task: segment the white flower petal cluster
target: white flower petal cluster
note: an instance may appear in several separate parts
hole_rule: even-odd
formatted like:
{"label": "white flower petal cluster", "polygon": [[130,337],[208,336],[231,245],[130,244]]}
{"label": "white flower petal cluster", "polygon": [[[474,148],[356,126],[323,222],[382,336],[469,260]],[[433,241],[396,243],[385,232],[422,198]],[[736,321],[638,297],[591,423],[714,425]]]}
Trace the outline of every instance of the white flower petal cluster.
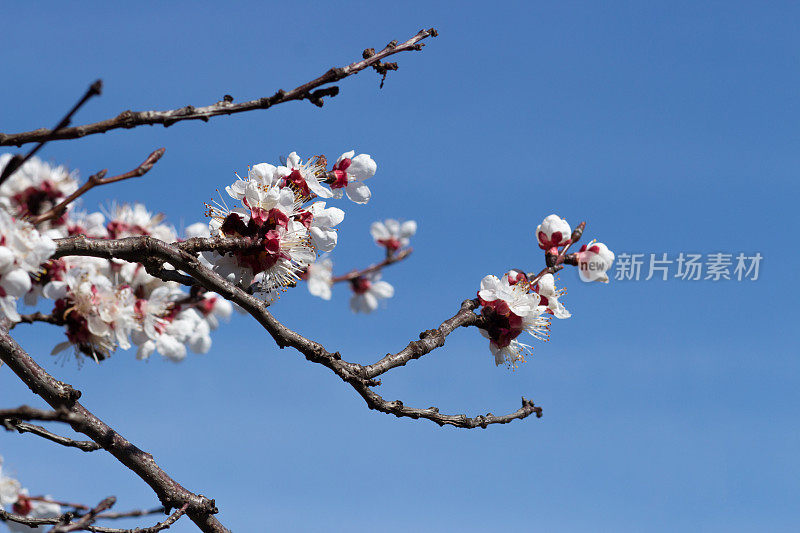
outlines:
{"label": "white flower petal cluster", "polygon": [[394,287],[385,281],[381,281],[381,274],[376,272],[360,276],[351,281],[351,288],[353,292],[350,302],[351,311],[358,313],[370,313],[376,310],[379,304],[380,300],[391,298],[394,294]]}
{"label": "white flower petal cluster", "polygon": [[586,282],[597,281],[607,283],[609,280],[607,272],[611,267],[616,256],[605,244],[594,241],[582,246],[578,253],[578,265],[580,278]]}
{"label": "white flower petal cluster", "polygon": [[304,278],[307,282],[309,292],[313,295],[321,298],[324,300],[330,300],[332,295],[331,289],[333,284],[332,268],[333,264],[331,260],[327,258],[321,258],[308,266]]}
{"label": "white flower petal cluster", "polygon": [[[203,257],[213,270],[228,280],[246,288],[254,285],[254,293],[271,300],[288,286],[293,286],[308,273],[310,266],[317,260],[317,253],[331,252],[338,242],[337,226],[344,220],[344,211],[320,201],[307,204],[316,198],[342,197],[341,189],[347,189],[349,182],[353,182],[352,191],[358,189],[356,182],[374,174],[375,164],[369,156],[360,156],[352,160],[343,155],[330,173],[325,170],[325,159],[320,156],[304,162],[296,152],[291,152],[282,165],[277,166],[267,163],[260,163],[250,168],[246,179],[238,176],[236,181],[225,189],[231,198],[242,202],[242,206],[229,207],[225,201],[209,207],[208,213],[212,218],[209,224],[209,235],[252,239],[260,245],[259,250],[224,254],[213,252],[204,253]],[[315,282],[314,290],[322,294],[330,294]],[[330,183],[331,189],[326,188],[325,183]]]}
{"label": "white flower petal cluster", "polygon": [[18,496],[22,488],[19,481],[9,476],[6,476],[3,472],[3,459],[0,455],[0,507],[5,507],[9,505],[12,505],[17,502]]}
{"label": "white flower petal cluster", "polygon": [[481,334],[490,340],[490,350],[494,356],[496,365],[505,364],[513,368],[517,363],[525,361],[525,354],[532,351],[531,346],[520,342],[516,339],[522,332],[526,332],[536,338],[546,341],[549,337],[549,318],[544,314],[548,307],[541,305],[539,294],[530,291],[530,283],[525,279],[519,279],[515,272],[504,275],[502,279],[492,275],[484,277],[478,295],[482,307],[482,313],[488,324],[488,329],[480,329]]}
{"label": "white flower petal cluster", "polygon": [[[335,207],[330,207],[326,208],[326,202],[315,202],[309,206],[308,211],[312,216],[308,230],[311,236],[313,246],[320,252],[329,252],[334,249],[338,241],[338,232],[333,228],[344,220],[344,211]],[[293,221],[294,224],[302,224],[298,221]]]}
{"label": "white flower petal cluster", "polygon": [[109,220],[106,227],[109,238],[115,239],[136,236],[151,236],[166,242],[174,242],[177,238],[177,233],[173,227],[163,223],[164,214],[153,214],[142,204],[113,204],[108,214]]}
{"label": "white flower petal cluster", "polygon": [[[303,163],[299,155],[295,152],[291,152],[287,157],[284,165],[275,167],[275,173],[276,179],[280,181],[281,186],[285,186],[290,185],[295,190],[304,198],[310,198],[312,194],[324,198],[330,198],[333,194],[319,182],[319,177],[325,174],[325,169],[318,158],[313,158]],[[261,167],[265,169],[268,167]]]}
{"label": "white flower petal cluster", "polygon": [[[41,305],[42,296],[54,301],[51,317],[64,327],[67,340],[54,347],[53,354],[72,347],[76,356],[87,355],[98,361],[111,355],[116,349],[137,346],[137,356],[145,360],[155,351],[174,361],[185,359],[187,352],[205,353],[211,346],[210,332],[231,315],[233,305],[219,296],[193,288],[189,295],[177,284],[152,277],[141,264],[79,256],[49,260],[56,247],[52,239],[80,235],[95,239],[116,239],[146,235],[171,243],[179,238],[174,228],[141,204],[114,204],[103,213],[73,209],[71,204],[64,214],[39,225],[40,231],[18,217],[42,215],[77,189],[76,174],[33,158],[0,187],[0,315],[18,321],[17,300],[23,296],[27,305]],[[193,224],[186,229],[186,237],[222,236],[252,239],[260,248],[246,252],[222,254],[204,251],[200,261],[224,277],[270,299],[302,278],[308,279],[311,292],[325,299],[331,298],[332,272],[331,260],[317,258],[317,254],[332,251],[338,243],[338,227],[344,219],[344,211],[317,200],[347,196],[357,203],[367,203],[371,193],[363,182],[375,174],[377,166],[369,155],[350,152],[343,154],[328,172],[323,155],[304,160],[293,151],[280,166],[262,162],[249,169],[246,179],[239,177],[225,189],[229,196],[240,203],[229,208],[225,202],[209,208],[210,224]],[[391,297],[394,289],[376,275],[367,276],[357,291],[351,306],[361,312],[374,311],[379,299]],[[398,237],[405,243],[415,229],[407,222]],[[0,165],[5,166],[12,156],[0,156]]]}
{"label": "white flower petal cluster", "polygon": [[38,274],[41,265],[55,252],[55,243],[49,238],[40,234],[32,225],[22,220],[12,217],[4,208],[0,208],[0,318],[4,317],[17,322],[20,318],[17,308],[17,300],[28,292],[31,288],[31,274]]}
{"label": "white flower petal cluster", "polygon": [[388,219],[382,222],[377,221],[372,224],[370,228],[370,232],[376,244],[380,246],[385,247],[387,251],[394,252],[402,248],[408,247],[410,243],[410,237],[416,233],[417,229],[417,223],[412,220],[401,223],[394,219]]}
{"label": "white flower petal cluster", "polygon": [[[78,188],[77,179],[77,174],[69,171],[64,166],[52,166],[36,157],[32,157],[19,168],[0,186],[0,204],[17,217],[37,216],[44,213],[59,203]],[[1,154],[0,159],[0,173],[4,169],[13,156],[9,154]],[[61,221],[53,221],[54,226]]]}
{"label": "white flower petal cluster", "polygon": [[565,219],[561,218],[558,215],[552,214],[545,218],[541,224],[536,228],[536,235],[540,249],[546,250],[566,244],[571,237],[571,228]]}
{"label": "white flower petal cluster", "polygon": [[66,227],[68,235],[84,235],[91,238],[109,238],[109,233],[105,221],[105,216],[100,212],[88,213],[84,211],[73,210],[69,214]]}
{"label": "white flower petal cluster", "polygon": [[106,359],[115,349],[118,344],[122,349],[130,348],[129,338],[132,331],[139,328],[134,316],[134,305],[136,300],[129,286],[114,286],[110,279],[93,269],[76,267],[66,270],[61,280],[50,281],[43,289],[44,296],[56,301],[53,315],[65,323],[68,340],[56,346],[53,351],[53,355],[73,346],[76,353],[81,352],[98,360]]}
{"label": "white flower petal cluster", "polygon": [[570,318],[571,314],[564,306],[560,299],[565,293],[565,289],[556,289],[554,276],[550,272],[541,277],[534,289],[540,296],[540,305],[547,306],[549,313],[560,319]]}
{"label": "white flower petal cluster", "polygon": [[360,154],[356,156],[353,150],[341,154],[333,168],[332,172],[335,176],[335,180],[331,185],[332,194],[334,198],[341,198],[345,192],[351,201],[361,204],[366,204],[371,196],[371,191],[363,182],[375,175],[377,168],[376,162],[367,154]]}

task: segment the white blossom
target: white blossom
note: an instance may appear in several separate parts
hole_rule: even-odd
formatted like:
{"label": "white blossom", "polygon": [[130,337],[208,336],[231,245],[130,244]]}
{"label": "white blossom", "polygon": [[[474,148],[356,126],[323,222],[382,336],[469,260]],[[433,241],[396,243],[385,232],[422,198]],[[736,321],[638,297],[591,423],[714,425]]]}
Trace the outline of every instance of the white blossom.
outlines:
{"label": "white blossom", "polygon": [[81,234],[91,238],[108,238],[108,231],[105,224],[105,216],[100,212],[96,212],[88,213],[84,211],[73,210],[69,212],[66,224],[69,235]]}
{"label": "white blossom", "polygon": [[309,291],[312,295],[317,296],[325,300],[330,300],[332,294],[331,290],[332,284],[332,260],[325,258],[321,258],[307,267],[306,275],[305,276]]}
{"label": "white blossom", "polygon": [[571,229],[566,220],[554,214],[551,214],[545,218],[541,224],[536,228],[536,234],[540,249],[547,250],[553,247],[557,247],[566,244],[571,237]]}
{"label": "white blossom", "polygon": [[326,208],[325,202],[316,202],[309,206],[308,211],[313,217],[308,228],[314,247],[321,252],[329,252],[333,250],[337,243],[338,239],[338,231],[332,228],[340,223],[344,218],[344,211],[335,207],[330,207]]}
{"label": "white blossom", "polygon": [[607,272],[611,267],[615,258],[614,254],[605,244],[593,241],[582,246],[578,253],[578,265],[580,278],[584,281],[599,281],[607,284],[609,280]]}
{"label": "white blossom", "polygon": [[72,345],[75,349],[76,355],[81,352],[91,356],[96,360],[107,358],[119,345],[123,350],[130,347],[129,338],[132,332],[141,328],[135,317],[135,306],[136,300],[129,286],[114,287],[108,278],[98,273],[78,268],[73,268],[66,271],[62,280],[51,281],[43,289],[44,296],[56,300],[56,304],[53,314],[65,323],[68,340],[56,346],[52,353],[57,354]]}
{"label": "white blossom", "polygon": [[356,203],[363,204],[367,203],[371,196],[371,190],[362,182],[376,174],[377,165],[369,154],[360,154],[354,157],[355,152],[351,150],[341,155],[334,166],[332,172],[335,176],[335,181],[331,185],[332,193],[335,198],[341,198],[344,190],[349,199]]}
{"label": "white blossom", "polygon": [[483,307],[482,312],[488,323],[488,329],[480,329],[481,334],[490,340],[490,351],[494,355],[496,365],[505,364],[513,368],[517,363],[525,361],[525,354],[532,352],[532,347],[516,340],[523,331],[541,340],[547,340],[549,336],[549,319],[543,315],[548,308],[540,304],[540,296],[534,292],[529,292],[530,284],[526,278],[521,278],[513,272],[513,276],[505,275],[500,279],[491,275],[483,278],[478,296]]}
{"label": "white blossom", "polygon": [[0,317],[5,317],[12,321],[16,321],[20,319],[17,309],[17,300],[25,295],[31,288],[31,280],[30,275],[39,273],[41,266],[55,251],[55,243],[49,238],[42,235],[29,223],[11,216],[4,208],[0,208]]}
{"label": "white blossom", "polygon": [[[68,171],[64,166],[52,166],[34,156],[14,172],[0,187],[0,203],[16,216],[23,217],[40,215],[46,212],[59,203],[78,188],[77,177],[76,173]],[[9,154],[1,154],[0,159],[0,173],[4,169],[13,156]],[[50,222],[47,226],[60,225],[63,221],[63,215],[58,219]]]}
{"label": "white blossom", "polygon": [[16,503],[19,494],[22,489],[20,482],[14,478],[4,475],[2,467],[3,459],[0,455],[0,508]]}
{"label": "white blossom", "polygon": [[291,186],[304,198],[310,198],[312,193],[323,198],[328,198],[332,196],[332,192],[323,186],[320,182],[318,176],[325,174],[325,169],[315,157],[304,163],[296,152],[291,152],[286,159],[285,165],[280,166],[275,169],[275,174],[280,181],[281,186]]}
{"label": "white blossom", "polygon": [[380,300],[391,298],[394,294],[394,287],[387,282],[380,280],[381,274],[376,272],[355,278],[351,282],[351,288],[353,292],[350,302],[350,307],[353,312],[371,313],[377,309]]}
{"label": "white blossom", "polygon": [[176,241],[177,235],[173,227],[162,222],[165,218],[163,214],[152,214],[142,203],[112,205],[108,218],[107,229],[109,237],[115,239],[133,236],[151,236],[168,243]]}
{"label": "white blossom", "polygon": [[373,223],[370,228],[370,232],[377,245],[385,247],[388,250],[393,252],[408,246],[410,242],[409,238],[415,234],[417,229],[417,223],[412,220],[401,223],[393,219],[388,219],[382,222],[378,221]]}
{"label": "white blossom", "polygon": [[550,272],[541,277],[537,284],[536,290],[540,297],[540,304],[546,306],[549,312],[557,318],[562,319],[569,318],[571,314],[560,301],[560,297],[565,293],[565,289],[556,289],[554,276]]}

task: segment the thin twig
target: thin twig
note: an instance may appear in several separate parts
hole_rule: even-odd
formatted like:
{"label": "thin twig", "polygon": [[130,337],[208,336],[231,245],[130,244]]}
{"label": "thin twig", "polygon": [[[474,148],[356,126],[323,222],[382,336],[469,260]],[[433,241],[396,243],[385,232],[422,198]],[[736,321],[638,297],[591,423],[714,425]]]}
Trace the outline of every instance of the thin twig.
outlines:
{"label": "thin twig", "polygon": [[4,419],[0,421],[5,427],[9,431],[15,430],[21,434],[26,432],[37,435],[51,441],[64,446],[77,448],[85,452],[95,451],[102,448],[97,443],[90,441],[78,441],[58,435],[47,430],[43,427],[13,419]]}
{"label": "thin twig", "polygon": [[61,216],[69,204],[93,188],[136,177],[142,176],[151,170],[154,165],[164,154],[166,148],[161,148],[154,151],[138,166],[132,170],[122,174],[106,178],[107,169],[104,169],[97,173],[90,176],[84,184],[58,204],[46,212],[40,215],[31,218],[30,222],[35,225]]}
{"label": "thin twig", "polygon": [[[97,80],[90,86],[82,97],[51,131],[53,135],[64,131],[71,122],[72,117],[91,97],[102,94],[102,80]],[[44,146],[52,137],[48,135],[38,139],[39,143],[24,156],[16,154],[10,159],[0,175],[0,185],[6,181],[14,172],[20,168]]]}
{"label": "thin twig", "polygon": [[[90,526],[86,528],[89,531],[96,533],[157,533],[169,528],[172,525],[185,514],[188,508],[188,504],[184,504],[165,520],[147,528],[125,529],[113,528],[97,526]],[[96,518],[103,518],[103,515],[100,515]]]}
{"label": "thin twig", "polygon": [[360,270],[355,270],[351,271],[346,274],[338,276],[332,278],[332,283],[336,283],[353,280],[359,277],[382,270],[385,267],[401,261],[405,259],[413,252],[413,248],[407,248],[395,254],[388,255],[383,261]]}
{"label": "thin twig", "polygon": [[25,525],[32,528],[44,525],[51,525],[69,522],[74,517],[74,513],[66,513],[54,518],[29,518],[29,517],[7,512],[0,506],[0,521],[7,522],[13,522]]}
{"label": "thin twig", "polygon": [[69,410],[62,408],[50,411],[33,408],[26,405],[11,409],[0,409],[0,421],[9,419],[12,420],[27,420],[50,421],[55,421],[69,423],[75,422],[78,419]]}
{"label": "thin twig", "polygon": [[94,523],[98,514],[114,505],[116,498],[111,496],[102,500],[97,506],[92,509],[85,515],[75,522],[57,525],[51,529],[49,533],[69,533],[77,531],[87,530],[90,525]]}
{"label": "thin twig", "polygon": [[186,106],[182,108],[163,111],[125,111],[116,117],[95,123],[58,130],[41,129],[15,134],[0,134],[0,145],[20,145],[31,142],[60,139],[72,139],[122,128],[133,128],[138,126],[160,124],[166,127],[180,121],[191,120],[200,120],[207,121],[212,117],[269,108],[282,103],[297,100],[308,100],[315,105],[322,107],[324,97],[334,97],[339,91],[338,86],[320,87],[339,81],[360,71],[372,67],[381,72],[382,67],[392,71],[391,63],[383,64],[382,60],[397,53],[422,49],[421,40],[439,35],[434,28],[419,31],[413,38],[401,44],[393,41],[382,50],[371,55],[365,53],[363,60],[352,63],[344,67],[332,68],[316,79],[288,91],[279,90],[274,95],[236,104],[228,97],[211,105],[203,107]]}
{"label": "thin twig", "polygon": [[9,325],[9,329],[13,329],[17,324],[28,324],[38,322],[42,322],[57,325],[62,325],[61,320],[50,314],[46,314],[41,312],[35,312],[33,313],[20,315],[20,320]]}
{"label": "thin twig", "polygon": [[167,510],[162,506],[149,509],[142,509],[120,512],[111,512],[103,513],[97,516],[98,519],[117,519],[146,516],[156,514],[164,514]]}
{"label": "thin twig", "polygon": [[459,327],[476,326],[482,318],[473,312],[480,305],[477,299],[462,301],[460,310],[452,317],[444,321],[438,328],[424,331],[419,334],[419,340],[412,341],[402,350],[394,354],[388,354],[376,363],[370,365],[366,365],[363,369],[364,376],[368,378],[375,378],[398,366],[403,366],[410,361],[419,358],[444,345],[446,337]]}

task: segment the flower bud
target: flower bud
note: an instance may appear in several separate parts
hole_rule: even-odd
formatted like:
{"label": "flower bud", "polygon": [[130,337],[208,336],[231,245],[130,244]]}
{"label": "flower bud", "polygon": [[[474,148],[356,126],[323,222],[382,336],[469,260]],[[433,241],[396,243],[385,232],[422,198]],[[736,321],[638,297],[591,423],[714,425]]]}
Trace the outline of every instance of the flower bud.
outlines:
{"label": "flower bud", "polygon": [[536,234],[540,249],[546,250],[566,244],[570,238],[571,232],[571,228],[565,219],[561,218],[554,214],[546,217],[541,224],[537,227]]}
{"label": "flower bud", "polygon": [[583,245],[578,253],[578,264],[580,277],[584,281],[598,281],[608,283],[609,279],[606,273],[611,267],[615,257],[614,253],[604,244],[593,241]]}

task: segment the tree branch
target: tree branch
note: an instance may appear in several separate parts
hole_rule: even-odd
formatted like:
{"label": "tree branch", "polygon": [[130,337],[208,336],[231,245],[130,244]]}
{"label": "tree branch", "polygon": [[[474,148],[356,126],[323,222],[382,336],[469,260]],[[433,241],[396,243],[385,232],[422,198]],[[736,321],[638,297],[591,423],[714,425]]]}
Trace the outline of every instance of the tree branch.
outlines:
{"label": "tree branch", "polygon": [[75,431],[85,434],[134,472],[152,488],[165,508],[179,508],[188,503],[187,513],[192,520],[203,531],[209,533],[224,533],[228,531],[213,515],[218,511],[214,501],[203,496],[192,493],[167,475],[157,464],[151,455],[139,449],[77,402],[81,395],[80,391],[55,379],[35,362],[10,336],[7,332],[0,329],[0,359],[37,394],[56,410],[67,410],[70,414],[70,424]]}
{"label": "tree branch", "polygon": [[0,507],[0,521],[6,522],[7,521],[22,524],[32,528],[44,525],[54,525],[70,521],[74,517],[74,513],[67,513],[55,518],[28,518],[28,517],[8,512]]}
{"label": "tree branch", "polygon": [[370,55],[365,52],[363,60],[352,63],[344,67],[332,68],[318,78],[288,91],[279,90],[274,95],[236,104],[231,97],[227,97],[217,103],[203,107],[187,106],[183,108],[163,111],[145,111],[141,112],[125,111],[114,118],[91,124],[53,130],[41,129],[15,134],[0,134],[0,145],[20,145],[31,142],[61,139],[72,139],[122,128],[130,129],[138,126],[160,124],[166,127],[180,121],[191,120],[199,120],[208,121],[211,117],[268,108],[289,101],[306,99],[318,106],[323,106],[323,97],[338,95],[338,87],[321,87],[341,80],[369,67],[375,68],[379,73],[396,69],[396,64],[380,62],[387,57],[402,52],[422,49],[422,40],[428,37],[434,37],[439,34],[432,28],[427,30],[422,30],[413,37],[402,44],[393,41],[379,52]]}
{"label": "tree branch", "polygon": [[87,514],[82,516],[78,521],[65,524],[60,524],[51,529],[49,533],[69,533],[77,531],[87,530],[94,522],[98,514],[114,505],[116,498],[112,496],[110,496],[101,501],[97,506],[90,510]]}
{"label": "tree branch", "polygon": [[62,214],[69,204],[87,192],[95,187],[105,185],[132,178],[142,176],[151,170],[157,161],[162,157],[165,152],[165,148],[161,148],[154,151],[136,168],[126,173],[106,178],[107,169],[104,169],[89,177],[87,181],[79,188],[58,204],[46,212],[40,215],[31,218],[30,222],[35,225],[58,217]]}
{"label": "tree branch", "polygon": [[332,278],[332,283],[337,283],[346,281],[350,281],[364,275],[382,270],[385,267],[401,261],[405,259],[413,252],[413,248],[407,248],[397,253],[389,255],[382,261],[360,270],[354,270],[346,274],[338,276]]}
{"label": "tree branch", "polygon": [[69,423],[75,422],[79,419],[67,409],[63,408],[58,408],[52,411],[37,409],[24,405],[17,408],[11,409],[4,409],[0,410],[0,421],[7,420],[26,420],[49,421],[55,421]]}
{"label": "tree branch", "polygon": [[97,443],[90,441],[78,441],[65,437],[57,435],[40,426],[35,425],[15,419],[4,419],[0,421],[8,431],[16,430],[20,434],[27,432],[34,434],[56,443],[64,446],[77,448],[85,452],[95,451],[102,448]]}
{"label": "tree branch", "polygon": [[522,398],[522,407],[513,413],[501,416],[496,416],[491,413],[470,418],[463,414],[457,415],[441,415],[436,407],[430,407],[426,409],[413,408],[405,406],[401,400],[387,401],[368,387],[360,385],[353,386],[365,400],[369,408],[400,417],[407,417],[415,419],[424,418],[432,421],[440,426],[451,425],[460,428],[472,429],[478,427],[485,428],[492,424],[505,424],[518,419],[523,419],[535,413],[537,418],[542,417],[542,408],[534,405],[533,401]]}
{"label": "tree branch", "polygon": [[477,299],[463,301],[460,310],[452,317],[444,321],[438,328],[424,331],[419,334],[420,341],[412,341],[402,350],[395,354],[388,354],[378,362],[364,367],[364,376],[370,378],[374,378],[398,366],[403,366],[412,359],[417,359],[444,345],[446,337],[456,329],[460,327],[465,327],[478,325],[482,318],[473,312],[480,305]]}
{"label": "tree branch", "polygon": [[9,325],[9,329],[13,329],[16,325],[21,324],[28,324],[38,322],[44,322],[56,325],[62,325],[61,321],[52,315],[39,312],[35,312],[33,313],[20,315],[20,320]]}
{"label": "tree branch", "polygon": [[[439,415],[432,411],[407,408],[400,402],[387,402],[369,388],[381,384],[373,378],[443,345],[445,337],[458,327],[481,324],[482,318],[473,312],[478,305],[476,300],[466,300],[458,313],[435,330],[422,332],[420,341],[414,341],[396,355],[389,354],[377,363],[366,367],[343,360],[338,352],[331,353],[320,344],[305,337],[283,325],[267,310],[267,304],[236,286],[201,264],[198,258],[185,250],[207,249],[214,242],[221,242],[218,238],[206,239],[196,238],[180,243],[168,244],[148,236],[132,237],[115,240],[89,239],[82,235],[56,240],[55,258],[71,255],[81,255],[135,262],[141,262],[146,257],[159,259],[186,273],[206,289],[217,293],[241,307],[258,321],[273,338],[280,348],[291,346],[304,355],[307,360],[324,365],[350,385],[365,399],[371,408],[398,416],[429,419],[441,425],[448,424],[464,428],[482,427],[486,424],[505,423],[512,420],[524,418],[540,409],[530,406],[505,417],[478,417],[472,420],[463,415]],[[225,246],[237,244],[252,246],[253,242],[246,239],[225,240]]]}
{"label": "tree branch", "polygon": [[[43,147],[45,143],[51,139],[53,135],[48,135],[28,142],[38,141],[38,144],[24,156],[16,154],[10,159],[0,175],[0,185],[6,181],[14,172],[20,168]],[[71,122],[72,116],[90,99],[94,96],[102,94],[102,80],[97,80],[90,86],[82,97],[73,107],[50,132],[54,135],[64,131]],[[1,139],[3,134],[0,134]]]}
{"label": "tree branch", "polygon": [[[189,504],[184,504],[165,520],[147,528],[126,529],[87,525],[83,529],[98,533],[155,533],[167,529],[186,513]],[[31,518],[7,512],[0,508],[0,521],[10,521],[33,527],[48,525],[69,524],[76,517],[81,516],[72,511],[53,518]],[[96,515],[95,519],[117,519],[144,516],[166,512],[163,507],[147,510],[139,510],[116,513],[103,513]],[[68,503],[37,497],[29,497],[28,500],[50,502],[65,507],[89,511],[90,507],[79,504]]]}
{"label": "tree branch", "polygon": [[[157,533],[169,528],[172,525],[185,514],[188,508],[188,504],[185,504],[174,512],[165,520],[147,528],[123,529],[95,526],[90,526],[86,528],[89,531],[96,533]],[[98,518],[107,518],[108,513],[105,515],[99,515]]]}

